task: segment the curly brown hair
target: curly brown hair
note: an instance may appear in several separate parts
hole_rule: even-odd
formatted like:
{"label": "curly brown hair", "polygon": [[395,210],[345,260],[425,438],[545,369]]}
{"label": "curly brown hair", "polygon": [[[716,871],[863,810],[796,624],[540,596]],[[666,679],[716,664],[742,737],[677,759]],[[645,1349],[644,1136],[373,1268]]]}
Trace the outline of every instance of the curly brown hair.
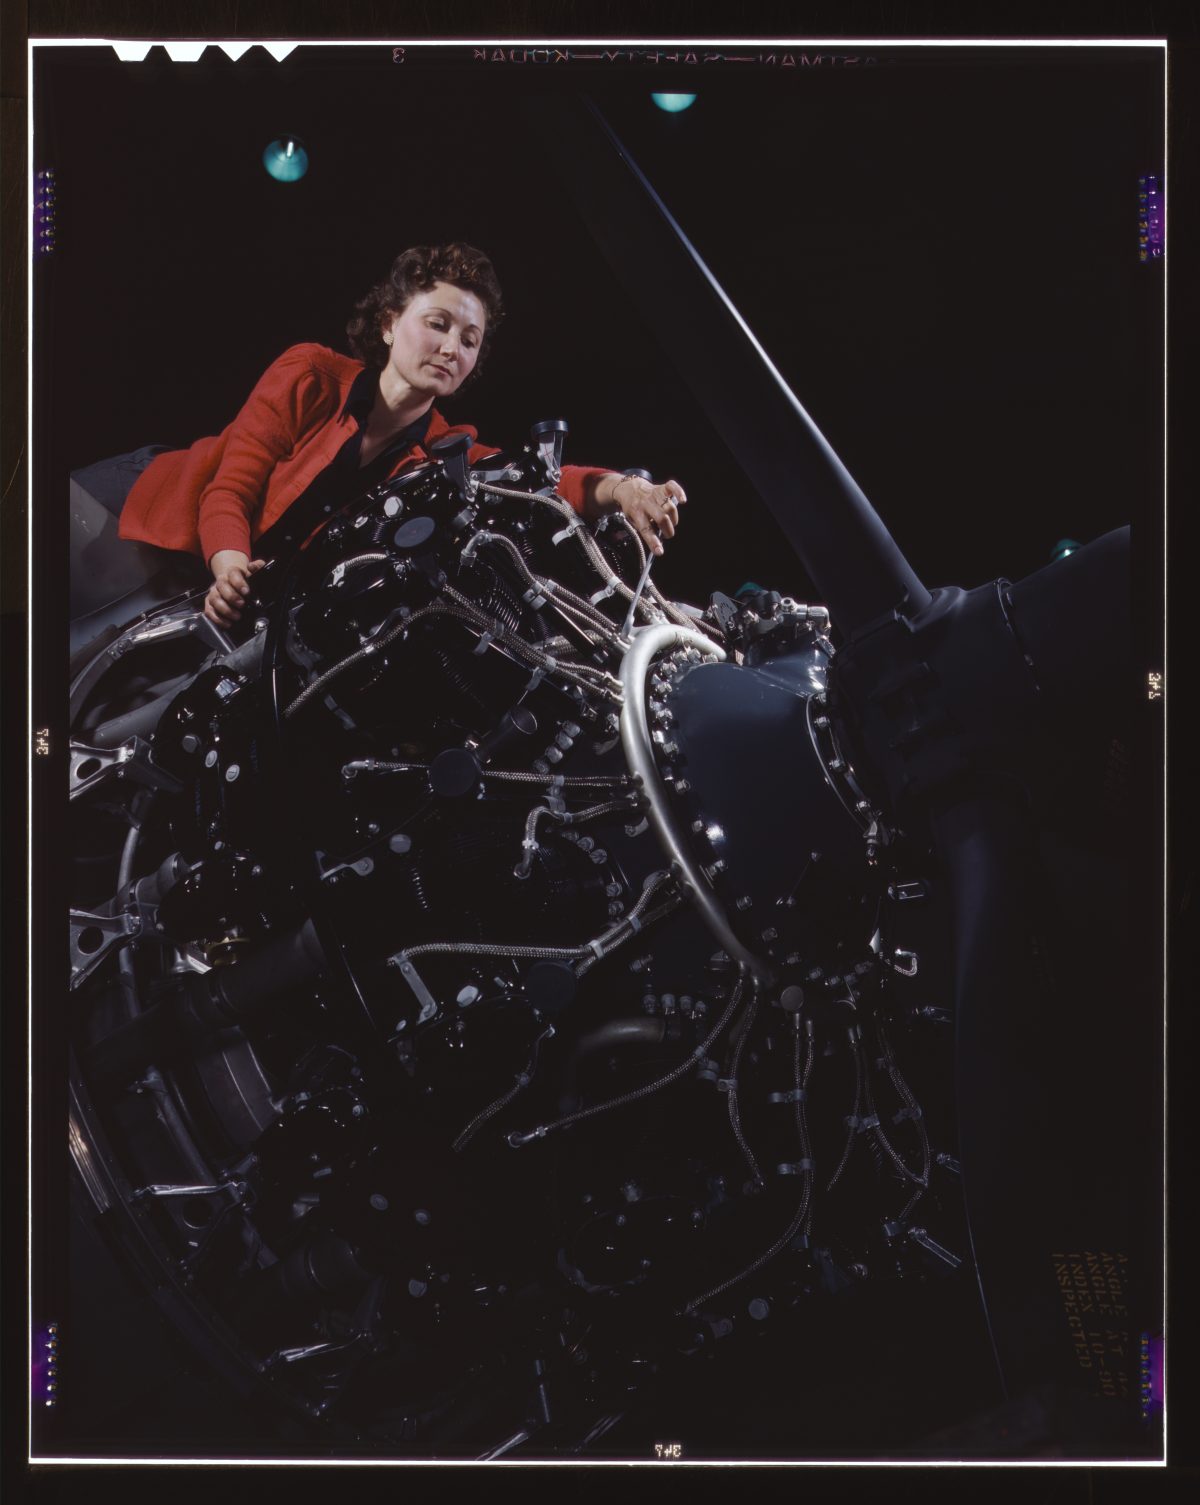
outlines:
{"label": "curly brown hair", "polygon": [[417,246],[405,250],[394,260],[388,276],[358,301],[346,330],[352,353],[369,368],[381,369],[387,364],[388,350],[381,335],[384,319],[398,317],[417,293],[431,289],[439,281],[472,292],[484,306],[486,322],[478,360],[468,380],[473,380],[482,368],[496,327],[504,316],[501,291],[492,262],[482,251],[464,243],[455,242],[440,247]]}

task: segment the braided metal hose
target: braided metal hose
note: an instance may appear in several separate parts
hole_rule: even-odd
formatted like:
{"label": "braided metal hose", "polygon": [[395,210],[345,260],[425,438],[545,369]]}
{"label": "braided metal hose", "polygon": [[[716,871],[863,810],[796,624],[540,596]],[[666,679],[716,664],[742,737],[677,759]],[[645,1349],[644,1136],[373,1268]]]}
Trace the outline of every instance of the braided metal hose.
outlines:
{"label": "braided metal hose", "polygon": [[750,1171],[754,1184],[760,1186],[764,1184],[763,1176],[741,1125],[739,1101],[738,1073],[744,1049],[757,1013],[759,1001],[757,992],[754,992],[749,1000],[740,1031],[734,1045],[729,1067],[729,1074],[724,1083],[728,1101],[728,1112],[731,1129]]}
{"label": "braided metal hose", "polygon": [[[681,1310],[679,1315],[690,1315],[707,1302],[751,1276],[787,1249],[799,1234],[809,1214],[812,1183],[812,1172],[810,1163],[804,1171],[804,1186],[799,1206],[781,1235],[746,1267],[689,1301]],[[795,1090],[798,1094],[804,1090],[811,1067],[813,1046],[810,1038],[808,1064],[802,1077],[800,1063],[799,1036],[796,1032],[793,1065]],[[806,1129],[801,1140],[805,1161],[810,1161],[806,1144]],[[803,1101],[797,1098],[797,1107]]]}

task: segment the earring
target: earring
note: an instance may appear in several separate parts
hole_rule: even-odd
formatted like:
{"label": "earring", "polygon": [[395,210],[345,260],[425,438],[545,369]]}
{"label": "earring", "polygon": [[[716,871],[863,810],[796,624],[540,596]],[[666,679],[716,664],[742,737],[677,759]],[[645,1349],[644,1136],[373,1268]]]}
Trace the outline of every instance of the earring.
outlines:
{"label": "earring", "polygon": [[385,334],[383,338],[385,345],[390,347],[392,344],[392,336],[389,334]]}

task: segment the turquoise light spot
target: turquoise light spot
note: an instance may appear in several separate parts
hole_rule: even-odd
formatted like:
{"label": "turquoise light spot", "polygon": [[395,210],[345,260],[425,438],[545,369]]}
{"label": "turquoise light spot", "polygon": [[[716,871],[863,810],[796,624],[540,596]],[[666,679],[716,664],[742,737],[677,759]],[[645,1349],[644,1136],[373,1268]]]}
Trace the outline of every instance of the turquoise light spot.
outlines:
{"label": "turquoise light spot", "polygon": [[281,182],[294,182],[303,177],[308,170],[308,155],[299,139],[292,136],[285,136],[271,142],[264,150],[262,158],[264,167],[272,177]]}
{"label": "turquoise light spot", "polygon": [[654,103],[661,109],[670,113],[677,113],[687,109],[695,102],[697,95],[693,93],[667,93],[655,92],[651,96]]}

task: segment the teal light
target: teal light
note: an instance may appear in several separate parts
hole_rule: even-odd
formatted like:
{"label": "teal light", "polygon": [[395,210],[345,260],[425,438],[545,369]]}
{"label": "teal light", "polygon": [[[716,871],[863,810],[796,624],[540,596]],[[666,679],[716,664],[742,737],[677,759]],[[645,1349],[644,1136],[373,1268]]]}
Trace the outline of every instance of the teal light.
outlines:
{"label": "teal light", "polygon": [[687,109],[695,102],[697,95],[693,93],[670,93],[654,92],[651,96],[654,103],[661,109],[669,113],[677,113]]}
{"label": "teal light", "polygon": [[308,170],[308,155],[298,137],[287,135],[272,141],[264,150],[262,157],[263,165],[272,177],[281,182],[294,182],[303,177]]}
{"label": "teal light", "polygon": [[1051,557],[1051,562],[1058,562],[1078,550],[1081,546],[1078,541],[1068,538],[1062,538],[1054,547]]}

